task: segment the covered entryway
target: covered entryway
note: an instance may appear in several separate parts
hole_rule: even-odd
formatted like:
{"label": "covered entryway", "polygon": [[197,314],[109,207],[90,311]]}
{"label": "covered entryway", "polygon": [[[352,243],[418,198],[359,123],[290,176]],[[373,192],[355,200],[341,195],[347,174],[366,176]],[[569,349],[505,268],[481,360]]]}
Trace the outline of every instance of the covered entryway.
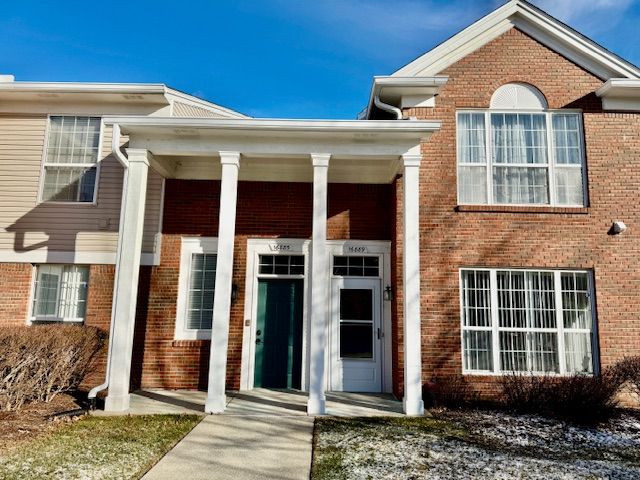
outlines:
{"label": "covered entryway", "polygon": [[255,348],[254,387],[301,389],[302,356],[303,298],[303,280],[289,279],[260,279],[258,283],[258,300]]}

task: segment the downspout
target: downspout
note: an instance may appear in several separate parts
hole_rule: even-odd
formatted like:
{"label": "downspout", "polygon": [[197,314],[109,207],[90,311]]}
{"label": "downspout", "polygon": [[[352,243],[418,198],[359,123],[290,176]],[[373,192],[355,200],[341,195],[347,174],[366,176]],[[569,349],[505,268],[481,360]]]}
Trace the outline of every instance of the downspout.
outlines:
{"label": "downspout", "polygon": [[382,110],[395,115],[397,120],[402,120],[403,118],[402,110],[399,108],[389,104],[384,103],[380,99],[380,91],[374,96],[374,103],[376,107]]}
{"label": "downspout", "polygon": [[[112,340],[114,331],[115,320],[114,315],[116,304],[118,299],[114,297],[112,303],[112,310],[110,328],[108,342],[108,351],[105,378],[103,383],[91,389],[88,395],[91,410],[95,410],[97,394],[102,391],[108,388],[111,365],[112,352],[113,344]],[[122,152],[120,148],[120,137],[121,139],[120,126],[114,123],[112,134],[112,152],[115,157],[124,168],[122,191],[126,191],[128,179],[128,160]],[[118,283],[118,266],[121,254],[121,237],[120,233],[123,229],[124,214],[126,205],[123,198],[121,207],[118,233],[119,231],[116,258],[116,265],[114,283]]]}

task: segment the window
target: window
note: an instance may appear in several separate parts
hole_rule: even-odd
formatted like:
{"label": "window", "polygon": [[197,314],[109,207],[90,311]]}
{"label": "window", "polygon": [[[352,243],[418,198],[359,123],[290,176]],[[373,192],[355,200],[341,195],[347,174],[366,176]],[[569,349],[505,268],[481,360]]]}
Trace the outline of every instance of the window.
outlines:
{"label": "window", "polygon": [[259,255],[259,274],[294,275],[304,275],[304,255]]}
{"label": "window", "polygon": [[31,315],[31,322],[49,321],[60,322],[83,322],[85,318],[87,298],[87,291],[89,271],[88,266],[66,265],[54,265],[45,264],[36,266],[35,282]]}
{"label": "window", "polygon": [[333,256],[333,276],[375,277],[379,276],[379,257],[375,256]]}
{"label": "window", "polygon": [[342,288],[340,292],[339,314],[340,318],[340,358],[373,359],[373,289],[348,289]]}
{"label": "window", "polygon": [[100,147],[100,139],[101,121],[99,117],[53,116],[49,120],[48,139],[44,164],[44,177],[41,197],[43,201],[72,202],[94,202],[97,174],[97,165]]}
{"label": "window", "polygon": [[595,340],[593,333],[593,319],[590,300],[591,280],[589,272],[478,269],[461,271],[461,309],[463,364],[465,372],[499,373],[511,372],[553,373],[557,374],[594,373],[593,345]]}
{"label": "window", "polygon": [[583,206],[585,202],[583,180],[584,160],[580,114],[569,112],[545,112],[535,113],[513,112],[476,111],[457,113],[458,172],[458,199],[461,204],[486,204]]}
{"label": "window", "polygon": [[182,238],[179,285],[176,327],[176,339],[190,340],[197,339],[209,339],[211,335],[215,289],[217,254],[217,238],[192,237],[194,238]]}

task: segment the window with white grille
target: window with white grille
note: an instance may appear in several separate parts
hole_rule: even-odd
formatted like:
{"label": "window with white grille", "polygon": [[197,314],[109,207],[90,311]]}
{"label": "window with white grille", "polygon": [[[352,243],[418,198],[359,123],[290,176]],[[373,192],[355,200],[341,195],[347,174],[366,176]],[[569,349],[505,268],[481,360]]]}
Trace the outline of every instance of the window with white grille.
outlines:
{"label": "window with white grille", "polygon": [[537,113],[523,112],[468,111],[457,113],[458,183],[458,201],[462,204],[550,205],[585,206],[584,157],[582,138],[581,114],[574,112],[551,111]]}
{"label": "window with white grille", "polygon": [[36,266],[36,272],[31,317],[31,321],[84,322],[86,310],[89,270],[88,266],[43,264]]}
{"label": "window with white grille", "polygon": [[48,138],[44,164],[44,173],[41,201],[72,202],[91,202],[95,200],[97,174],[97,165],[99,156],[100,144],[101,118],[97,117],[79,116],[51,116],[49,120]]}
{"label": "window with white grille", "polygon": [[576,373],[594,373],[594,353],[593,317],[591,307],[591,275],[585,271],[514,270],[500,269],[463,269],[461,273],[461,309],[463,364],[465,372],[488,372],[492,373],[521,372],[567,374]]}

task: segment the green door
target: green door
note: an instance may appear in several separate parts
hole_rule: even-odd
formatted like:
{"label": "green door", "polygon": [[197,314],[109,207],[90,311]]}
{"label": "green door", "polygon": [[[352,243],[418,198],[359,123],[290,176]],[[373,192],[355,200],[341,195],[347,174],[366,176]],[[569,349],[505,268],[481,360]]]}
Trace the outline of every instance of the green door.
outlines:
{"label": "green door", "polygon": [[254,387],[300,389],[301,384],[302,341],[303,280],[290,280],[271,279],[258,281],[258,306],[256,332],[256,343]]}

